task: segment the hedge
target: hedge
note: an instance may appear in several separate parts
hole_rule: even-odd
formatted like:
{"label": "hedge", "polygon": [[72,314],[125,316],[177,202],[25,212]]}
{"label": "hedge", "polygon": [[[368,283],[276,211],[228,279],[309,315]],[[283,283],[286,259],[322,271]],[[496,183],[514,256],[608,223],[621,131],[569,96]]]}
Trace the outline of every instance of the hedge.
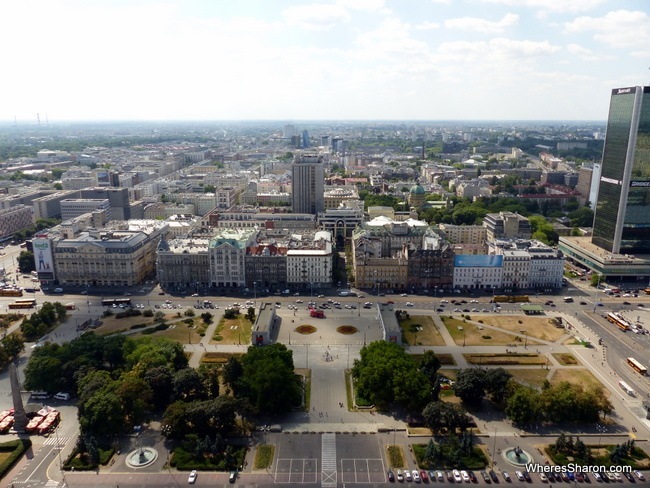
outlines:
{"label": "hedge", "polygon": [[11,453],[0,465],[0,478],[4,477],[14,465],[31,446],[32,444],[31,439],[20,439],[11,441],[0,444],[0,452],[7,452],[11,451]]}
{"label": "hedge", "polygon": [[243,464],[247,448],[245,447],[235,448],[234,455],[236,460],[234,465],[230,466],[226,465],[225,459],[221,457],[212,459],[204,457],[198,460],[190,453],[181,447],[177,447],[173,451],[170,463],[171,466],[179,470],[186,471],[197,469],[198,470],[228,471],[234,469]]}

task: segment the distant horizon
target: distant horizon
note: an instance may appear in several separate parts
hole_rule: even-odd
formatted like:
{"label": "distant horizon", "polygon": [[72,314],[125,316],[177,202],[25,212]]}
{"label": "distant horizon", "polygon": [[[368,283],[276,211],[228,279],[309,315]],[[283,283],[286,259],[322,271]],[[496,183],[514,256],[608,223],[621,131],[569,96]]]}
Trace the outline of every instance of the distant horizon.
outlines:
{"label": "distant horizon", "polygon": [[271,118],[267,119],[64,119],[38,123],[36,121],[0,119],[0,125],[15,127],[25,126],[46,128],[52,126],[64,124],[144,124],[187,123],[274,123],[289,124],[312,123],[433,123],[506,123],[510,122],[547,123],[589,123],[606,124],[607,119],[506,119],[374,119],[296,119]]}

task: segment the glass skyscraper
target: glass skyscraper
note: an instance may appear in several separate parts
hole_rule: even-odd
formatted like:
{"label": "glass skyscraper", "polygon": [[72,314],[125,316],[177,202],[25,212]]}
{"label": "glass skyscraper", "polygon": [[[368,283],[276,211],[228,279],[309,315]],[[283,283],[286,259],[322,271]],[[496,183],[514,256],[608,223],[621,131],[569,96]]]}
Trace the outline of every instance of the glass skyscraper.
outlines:
{"label": "glass skyscraper", "polygon": [[592,243],[616,254],[650,254],[650,86],[636,86],[616,89],[612,90],[605,142],[602,161],[602,168],[596,204]]}

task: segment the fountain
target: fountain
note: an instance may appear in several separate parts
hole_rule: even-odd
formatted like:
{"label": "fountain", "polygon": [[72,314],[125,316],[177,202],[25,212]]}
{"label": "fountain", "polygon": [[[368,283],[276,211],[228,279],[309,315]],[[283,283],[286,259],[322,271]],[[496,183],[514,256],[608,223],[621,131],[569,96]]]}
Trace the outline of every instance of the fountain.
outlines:
{"label": "fountain", "polygon": [[502,457],[506,461],[514,466],[520,467],[524,467],[528,464],[533,462],[533,458],[531,454],[523,450],[518,446],[510,448],[503,451]]}
{"label": "fountain", "polygon": [[140,468],[148,466],[154,462],[158,458],[158,453],[154,448],[141,446],[134,450],[127,455],[125,461],[127,466],[133,468]]}

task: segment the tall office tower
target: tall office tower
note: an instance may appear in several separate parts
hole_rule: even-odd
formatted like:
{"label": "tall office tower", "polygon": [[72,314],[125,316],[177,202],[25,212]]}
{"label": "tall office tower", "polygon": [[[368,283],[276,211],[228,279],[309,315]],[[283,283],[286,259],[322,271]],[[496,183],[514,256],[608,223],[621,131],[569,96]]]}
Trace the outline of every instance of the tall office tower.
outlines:
{"label": "tall office tower", "polygon": [[322,156],[316,153],[309,152],[297,154],[292,165],[292,207],[294,213],[303,213],[316,214],[324,211],[324,170]]}
{"label": "tall office tower", "polygon": [[292,124],[286,124],[284,127],[284,137],[289,139],[295,135],[295,126]]}
{"label": "tall office tower", "polygon": [[650,252],[650,86],[637,86],[616,89],[612,90],[599,187],[596,205],[592,243],[615,254],[646,254]]}
{"label": "tall office tower", "polygon": [[310,144],[309,133],[307,130],[303,130],[302,135],[302,148],[306,149],[310,147]]}

